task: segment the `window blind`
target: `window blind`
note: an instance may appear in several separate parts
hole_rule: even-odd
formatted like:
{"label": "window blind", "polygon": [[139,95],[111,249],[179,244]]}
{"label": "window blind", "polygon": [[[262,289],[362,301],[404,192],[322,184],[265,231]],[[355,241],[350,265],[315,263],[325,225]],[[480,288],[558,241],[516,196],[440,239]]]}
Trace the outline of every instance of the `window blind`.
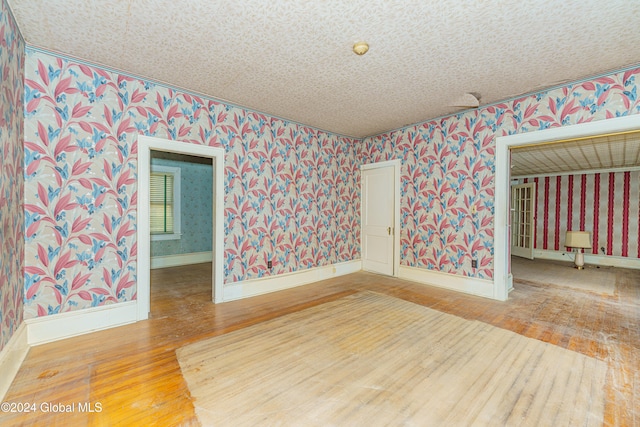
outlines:
{"label": "window blind", "polygon": [[174,202],[173,197],[174,175],[170,173],[152,172],[150,176],[150,230],[151,234],[172,234],[174,231]]}

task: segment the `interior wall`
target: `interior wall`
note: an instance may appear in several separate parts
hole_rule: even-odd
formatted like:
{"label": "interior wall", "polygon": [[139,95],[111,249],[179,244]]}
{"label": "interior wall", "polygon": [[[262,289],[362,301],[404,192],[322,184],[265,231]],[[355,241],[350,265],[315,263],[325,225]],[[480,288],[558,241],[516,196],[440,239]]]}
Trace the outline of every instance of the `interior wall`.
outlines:
{"label": "interior wall", "polygon": [[593,244],[591,249],[584,252],[605,256],[640,258],[640,171],[628,171],[591,174],[582,174],[523,179],[523,182],[536,181],[535,208],[536,223],[534,240],[536,249],[556,251],[566,251],[564,244],[566,230],[590,231]]}
{"label": "interior wall", "polygon": [[[355,140],[328,133],[82,63],[31,48],[26,48],[26,102],[25,139],[28,173],[25,185],[26,215],[33,218],[26,235],[25,264],[33,273],[26,287],[25,317],[35,317],[135,299],[136,289],[137,136],[141,134],[191,143],[225,148],[225,283],[301,270],[359,258],[359,146]],[[266,268],[268,260],[273,261],[273,269]]]}
{"label": "interior wall", "polygon": [[181,205],[181,239],[163,240],[151,240],[150,248],[152,257],[195,253],[212,251],[213,219],[213,167],[210,160],[208,164],[185,161],[183,156],[173,156],[176,158],[156,158],[152,156],[151,165],[178,167],[181,171],[180,201]]}
{"label": "interior wall", "polygon": [[[28,172],[25,185],[25,214],[31,218],[26,237],[25,268],[34,273],[25,284],[27,318],[134,299],[136,284],[135,206],[136,136],[142,134],[225,148],[225,283],[277,274],[359,258],[359,164],[398,158],[402,160],[401,265],[490,279],[493,275],[494,137],[640,112],[636,79],[640,69],[626,71],[430,121],[358,141],[263,115],[32,49],[27,49],[26,66],[25,166]],[[471,268],[471,259],[478,260],[479,268]],[[266,266],[269,259],[275,264],[271,271]],[[113,218],[124,218],[117,225]]]}
{"label": "interior wall", "polygon": [[24,261],[24,231],[25,223],[23,205],[24,175],[23,170],[24,158],[23,145],[24,53],[24,42],[13,18],[9,11],[5,0],[1,0],[0,5],[0,56],[0,123],[0,349],[1,351],[23,321],[24,281],[23,275]]}
{"label": "interior wall", "polygon": [[[485,279],[493,278],[495,159],[495,137],[611,118],[640,112],[640,100],[636,97],[640,67],[526,96],[481,108],[427,121],[363,140],[363,162],[367,163],[398,158],[402,160],[401,177],[401,265]],[[478,268],[471,268],[472,259],[478,260]]]}

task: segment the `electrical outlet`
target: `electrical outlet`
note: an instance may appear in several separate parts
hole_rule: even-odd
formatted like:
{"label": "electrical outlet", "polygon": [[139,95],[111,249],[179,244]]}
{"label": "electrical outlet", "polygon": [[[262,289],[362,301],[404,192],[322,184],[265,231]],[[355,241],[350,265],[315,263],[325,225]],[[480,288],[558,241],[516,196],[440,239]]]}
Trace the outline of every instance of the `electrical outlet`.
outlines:
{"label": "electrical outlet", "polygon": [[272,262],[270,259],[267,263],[267,266],[270,270],[272,267]]}
{"label": "electrical outlet", "polygon": [[476,259],[472,259],[474,260],[471,260],[471,266],[472,268],[476,268],[478,267],[478,263]]}

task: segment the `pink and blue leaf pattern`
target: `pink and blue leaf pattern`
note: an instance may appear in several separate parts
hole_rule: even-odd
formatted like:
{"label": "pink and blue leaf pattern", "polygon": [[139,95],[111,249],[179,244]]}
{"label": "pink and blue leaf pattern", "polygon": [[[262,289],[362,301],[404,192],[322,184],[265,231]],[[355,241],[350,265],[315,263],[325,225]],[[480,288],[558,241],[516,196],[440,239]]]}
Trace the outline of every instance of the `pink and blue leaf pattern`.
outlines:
{"label": "pink and blue leaf pattern", "polygon": [[25,218],[23,205],[24,179],[23,167],[25,159],[22,145],[23,135],[24,73],[24,42],[20,35],[16,24],[8,10],[5,2],[1,2],[0,11],[0,195],[0,351],[4,348],[23,321],[24,290],[23,285],[24,255],[24,234]]}
{"label": "pink and blue leaf pattern", "polygon": [[[493,256],[495,149],[495,137],[640,113],[640,102],[637,97],[639,68],[626,71],[497,104],[408,127],[403,129],[364,139],[362,156],[364,164],[398,158],[402,160],[401,177],[401,265],[487,279],[493,279]],[[478,269],[471,268],[471,259],[478,259]]]}
{"label": "pink and blue leaf pattern", "polygon": [[136,299],[137,261],[136,229],[137,225],[137,136],[147,135],[189,143],[225,148],[225,283],[291,272],[359,258],[359,229],[355,207],[359,205],[357,157],[354,150],[357,140],[334,135],[108,71],[27,49],[25,97],[25,205],[26,225],[25,312],[27,317],[36,317]]}
{"label": "pink and blue leaf pattern", "polygon": [[[360,164],[401,158],[401,265],[487,279],[493,278],[493,218],[494,212],[495,136],[640,113],[636,94],[638,70],[630,70],[427,122],[362,140],[347,138],[108,71],[27,48],[25,69],[24,146],[25,317],[34,317],[136,299],[137,261],[137,135],[149,135],[187,143],[225,148],[225,284],[360,259]],[[479,260],[478,269],[471,269],[471,259]]]}

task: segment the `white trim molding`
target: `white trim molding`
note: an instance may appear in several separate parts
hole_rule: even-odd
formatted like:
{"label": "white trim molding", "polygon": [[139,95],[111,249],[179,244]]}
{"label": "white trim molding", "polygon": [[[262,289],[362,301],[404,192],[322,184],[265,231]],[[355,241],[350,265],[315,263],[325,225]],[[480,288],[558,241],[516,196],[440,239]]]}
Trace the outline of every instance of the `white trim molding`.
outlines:
{"label": "white trim molding", "polygon": [[509,222],[510,186],[511,182],[510,171],[510,149],[525,146],[577,138],[589,137],[620,132],[632,131],[640,129],[640,114],[632,115],[571,125],[537,131],[496,137],[495,188],[494,247],[494,298],[500,300],[507,300],[509,285],[509,262],[510,252],[509,243],[510,227]]}
{"label": "white trim molding", "polygon": [[29,349],[27,327],[23,321],[0,352],[0,382],[0,401],[3,401],[5,396],[21,366],[27,354]]}
{"label": "white trim molding", "polygon": [[225,285],[223,295],[224,301],[231,301],[287,289],[360,271],[362,265],[361,260],[353,260],[320,267],[262,278],[246,280]]}
{"label": "white trim molding", "polygon": [[399,278],[415,282],[421,284],[444,288],[487,298],[494,298],[494,282],[491,280],[481,279],[419,268],[406,266],[400,266]]}
{"label": "white trim molding", "polygon": [[150,268],[153,269],[189,265],[210,262],[213,260],[213,255],[211,251],[203,252],[180,254],[161,256],[155,256],[151,258],[151,264]]}
{"label": "white trim molding", "polygon": [[2,401],[21,366],[31,346],[42,344],[136,322],[137,318],[137,301],[129,301],[123,303],[113,304],[76,311],[57,314],[24,320],[0,353],[0,401]]}
{"label": "white trim molding", "polygon": [[150,272],[151,266],[149,221],[143,218],[149,218],[149,183],[151,150],[177,153],[211,158],[213,165],[212,175],[214,192],[213,209],[212,215],[213,219],[213,245],[212,292],[214,302],[218,303],[223,301],[224,269],[224,160],[225,152],[223,148],[207,146],[140,135],[138,139],[138,220],[137,236],[138,248],[138,269],[137,284],[138,320],[148,319],[150,308]]}
{"label": "white trim molding", "polygon": [[581,174],[589,174],[619,172],[631,172],[640,170],[640,166],[634,166],[632,167],[620,167],[600,169],[586,169],[578,171],[568,171],[560,172],[546,173],[531,175],[524,175],[512,176],[512,179],[522,180],[525,178],[537,178],[548,177],[563,176]]}
{"label": "white trim molding", "polygon": [[46,343],[123,325],[136,322],[137,318],[137,301],[129,301],[121,303],[102,306],[76,311],[68,312],[24,320],[28,330],[28,344],[32,346]]}
{"label": "white trim molding", "polygon": [[[585,265],[592,264],[590,265],[616,267],[634,269],[640,269],[640,259],[636,258],[630,258],[589,254],[585,253],[584,255]],[[537,258],[550,260],[574,262],[575,258],[575,252],[565,251],[539,250],[535,249],[534,252],[534,259]]]}

